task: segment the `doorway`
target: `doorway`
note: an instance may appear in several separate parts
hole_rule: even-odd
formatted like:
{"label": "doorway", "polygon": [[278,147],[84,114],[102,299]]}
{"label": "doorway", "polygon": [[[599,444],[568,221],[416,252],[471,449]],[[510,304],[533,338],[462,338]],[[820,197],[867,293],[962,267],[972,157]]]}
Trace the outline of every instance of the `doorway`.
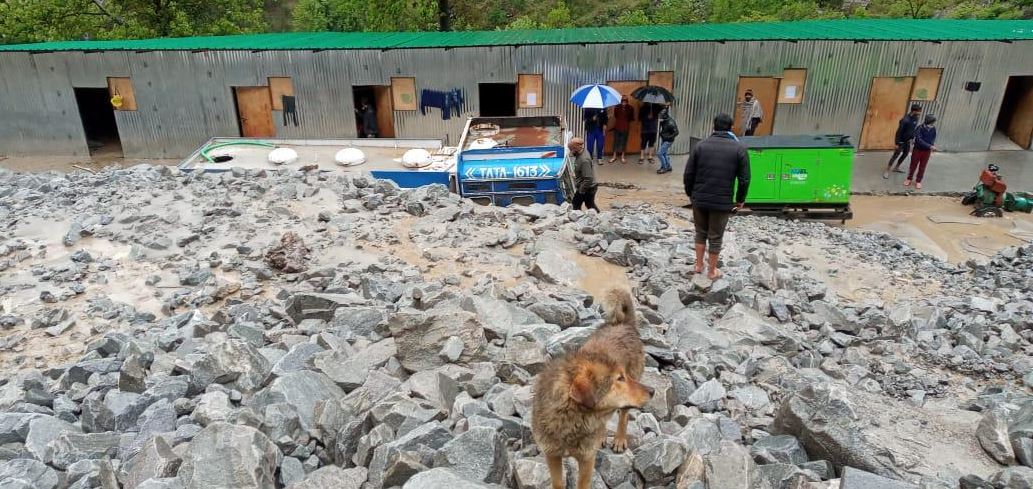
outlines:
{"label": "doorway", "polygon": [[[630,95],[637,88],[647,85],[648,81],[611,81],[606,84],[615,89],[623,96],[628,97],[630,106],[632,107],[635,118],[629,125],[628,138],[626,145],[626,153],[631,154],[641,151],[641,117],[642,113],[640,109],[642,105],[640,101]],[[608,154],[612,153],[614,139],[612,131],[606,133],[604,152]],[[609,108],[611,127],[613,122],[613,108]],[[656,114],[660,109],[657,107]]]}
{"label": "doorway", "polygon": [[777,105],[779,79],[772,77],[756,77],[740,76],[737,87],[734,117],[734,130],[738,135],[743,135],[742,107],[745,91],[750,90],[754,95],[754,99],[760,102],[763,114],[760,124],[755,129],[754,136],[772,135]]}
{"label": "doorway", "polygon": [[1003,149],[1030,149],[1033,142],[1033,76],[1011,76],[1008,81],[996,126],[996,130],[990,150]]}
{"label": "doorway", "polygon": [[890,150],[895,148],[895,137],[899,121],[905,114],[908,108],[914,77],[874,77],[872,82],[860,140],[859,149],[864,150]]}
{"label": "doorway", "polygon": [[241,136],[246,137],[275,137],[275,130],[272,115],[272,108],[269,88],[264,86],[256,87],[234,87],[236,108]]}
{"label": "doorway", "polygon": [[517,104],[517,84],[513,83],[479,83],[479,99],[480,115],[483,117],[505,117],[516,116]]}
{"label": "doorway", "polygon": [[367,85],[367,86],[353,86],[353,103],[356,110],[356,134],[360,137],[368,137],[361,110],[368,103],[375,113],[376,129],[372,137],[383,138],[395,138],[395,132],[393,126],[393,104],[391,86]]}
{"label": "doorway", "polygon": [[91,157],[122,157],[123,153],[113,108],[110,101],[108,88],[81,88],[75,87],[74,93],[88,148]]}

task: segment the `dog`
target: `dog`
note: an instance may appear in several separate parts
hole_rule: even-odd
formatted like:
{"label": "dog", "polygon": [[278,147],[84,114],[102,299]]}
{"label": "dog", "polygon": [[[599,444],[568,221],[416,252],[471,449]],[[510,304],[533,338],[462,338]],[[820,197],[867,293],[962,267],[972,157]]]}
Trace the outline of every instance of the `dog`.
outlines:
{"label": "dog", "polygon": [[577,489],[589,489],[592,480],[596,453],[605,441],[607,422],[615,411],[619,411],[619,420],[612,447],[614,452],[620,453],[627,449],[628,409],[642,407],[652,397],[652,390],[639,382],[644,370],[645,359],[643,345],[637,329],[635,310],[630,291],[615,289],[607,293],[608,310],[605,324],[597,329],[577,351],[550,361],[539,375],[535,385],[532,409],[532,433],[547,461],[553,489],[564,488],[562,461],[563,456],[572,456],[578,463]]}

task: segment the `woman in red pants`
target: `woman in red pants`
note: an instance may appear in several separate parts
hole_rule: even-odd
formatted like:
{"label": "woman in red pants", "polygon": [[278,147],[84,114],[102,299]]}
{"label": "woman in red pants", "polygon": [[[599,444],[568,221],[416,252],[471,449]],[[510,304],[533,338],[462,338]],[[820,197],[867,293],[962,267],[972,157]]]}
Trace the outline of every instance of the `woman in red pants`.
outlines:
{"label": "woman in red pants", "polygon": [[915,134],[914,147],[912,154],[908,176],[903,185],[909,188],[914,180],[916,189],[921,189],[926,167],[933,151],[939,151],[935,144],[937,134],[935,126],[936,118],[931,113],[925,116],[924,123],[916,129]]}

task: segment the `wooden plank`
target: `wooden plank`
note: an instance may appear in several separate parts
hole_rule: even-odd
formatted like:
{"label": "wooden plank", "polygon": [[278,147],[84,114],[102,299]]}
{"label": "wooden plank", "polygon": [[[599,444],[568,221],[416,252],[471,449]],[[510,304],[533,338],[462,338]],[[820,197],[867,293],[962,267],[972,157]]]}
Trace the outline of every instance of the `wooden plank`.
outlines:
{"label": "wooden plank", "polygon": [[108,84],[109,96],[112,98],[119,94],[122,98],[122,105],[114,109],[125,111],[137,111],[137,105],[131,79],[127,77],[107,77]]}
{"label": "wooden plank", "polygon": [[779,84],[778,95],[779,93],[778,103],[785,104],[799,104],[803,102],[806,81],[807,69],[785,69]]}
{"label": "wooden plank", "polygon": [[653,86],[657,86],[665,88],[673,93],[674,91],[674,71],[651,71],[648,75],[648,85]]}
{"label": "wooden plank", "polygon": [[772,135],[773,125],[776,113],[779,79],[772,77],[756,77],[740,76],[737,89],[734,119],[734,130],[742,134],[742,106],[746,90],[752,90],[755,100],[760,101],[763,114],[762,120],[755,131],[754,136]]}
{"label": "wooden plank", "polygon": [[282,96],[293,96],[294,94],[292,79],[289,77],[268,77],[268,81],[271,100],[271,104],[272,110],[282,111],[283,109]]}
{"label": "wooden plank", "polygon": [[[611,87],[615,89],[620,93],[629,98],[629,103],[635,111],[636,118],[629,126],[628,140],[626,144],[626,153],[629,154],[641,151],[641,123],[638,118],[640,102],[630,95],[632,92],[639,87],[647,85],[649,81],[612,81],[607,83]],[[613,143],[613,133],[607,130],[606,135],[604,153],[612,153]],[[612,108],[608,110],[611,117],[610,127],[612,127]]]}
{"label": "wooden plank", "polygon": [[272,117],[272,111],[269,88],[262,85],[262,87],[234,87],[237,104],[238,117],[240,122],[241,133],[242,137],[272,137],[276,135]]}
{"label": "wooden plank", "polygon": [[866,150],[889,150],[895,147],[895,136],[899,121],[904,115],[908,108],[911,90],[914,81],[913,77],[875,77],[872,81],[869,98],[868,106],[865,116],[859,149]]}
{"label": "wooden plank", "polygon": [[1009,85],[1019,92],[1014,100],[1016,100],[1007,127],[1007,134],[1016,144],[1025,149],[1030,149],[1033,144],[1033,77],[1021,77],[1023,79]]}
{"label": "wooden plank", "polygon": [[393,108],[392,91],[390,86],[373,86],[376,107],[378,130],[378,137],[383,138],[395,138],[395,133],[393,126]]}
{"label": "wooden plank", "polygon": [[943,68],[919,68],[917,75],[914,80],[910,98],[916,101],[932,101],[936,100],[941,80]]}
{"label": "wooden plank", "polygon": [[543,74],[518,74],[518,108],[539,108],[543,107]]}
{"label": "wooden plank", "polygon": [[415,78],[411,77],[391,77],[391,88],[393,106],[393,110],[400,111],[414,111],[418,110],[418,102],[417,98]]}

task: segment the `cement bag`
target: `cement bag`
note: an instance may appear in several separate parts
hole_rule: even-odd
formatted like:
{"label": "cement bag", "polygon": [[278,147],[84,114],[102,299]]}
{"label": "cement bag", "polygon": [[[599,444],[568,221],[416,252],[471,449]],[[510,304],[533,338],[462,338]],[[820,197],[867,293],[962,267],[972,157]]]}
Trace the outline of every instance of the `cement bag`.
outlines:
{"label": "cement bag", "polygon": [[298,155],[296,151],[290,148],[276,148],[269,153],[268,158],[269,162],[276,165],[281,165],[293,163],[298,159]]}
{"label": "cement bag", "polygon": [[337,164],[343,166],[353,166],[360,165],[366,162],[366,156],[363,151],[357,148],[346,148],[336,152],[334,159]]}
{"label": "cement bag", "polygon": [[416,148],[406,151],[402,158],[402,165],[407,168],[422,168],[432,164],[432,155],[425,149]]}

